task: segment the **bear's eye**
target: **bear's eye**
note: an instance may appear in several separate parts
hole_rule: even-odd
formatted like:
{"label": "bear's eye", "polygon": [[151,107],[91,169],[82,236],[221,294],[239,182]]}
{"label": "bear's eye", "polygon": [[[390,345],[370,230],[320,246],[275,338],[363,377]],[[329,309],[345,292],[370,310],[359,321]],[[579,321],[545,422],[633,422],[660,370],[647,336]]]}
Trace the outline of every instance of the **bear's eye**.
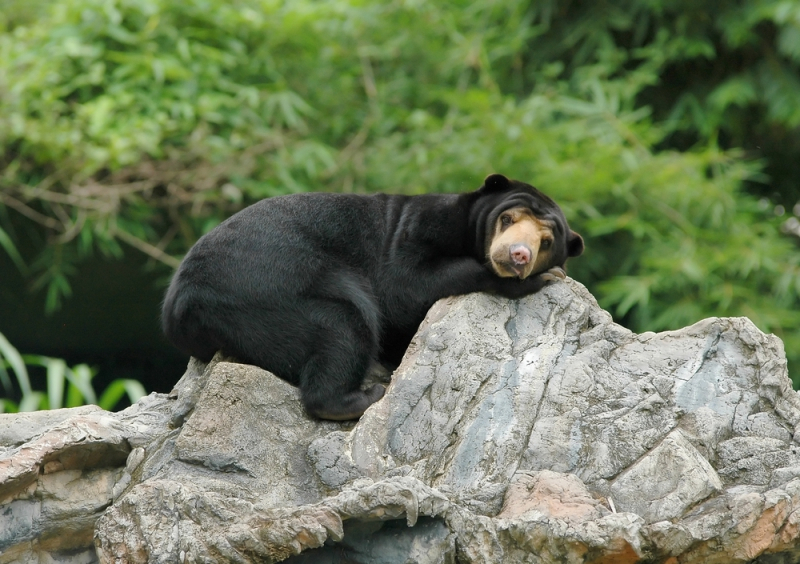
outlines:
{"label": "bear's eye", "polygon": [[500,220],[503,227],[507,227],[509,226],[513,223],[513,219],[510,215],[506,214],[505,214],[501,216]]}
{"label": "bear's eye", "polygon": [[545,250],[550,248],[552,246],[553,240],[551,239],[542,239],[540,246],[540,248]]}

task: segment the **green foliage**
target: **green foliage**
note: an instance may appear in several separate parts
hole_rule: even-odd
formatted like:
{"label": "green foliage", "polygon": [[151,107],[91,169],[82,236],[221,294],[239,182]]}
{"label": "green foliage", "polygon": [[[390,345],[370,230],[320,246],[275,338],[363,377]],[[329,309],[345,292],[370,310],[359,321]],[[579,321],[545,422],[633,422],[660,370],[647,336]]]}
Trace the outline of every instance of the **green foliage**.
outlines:
{"label": "green foliage", "polygon": [[[64,360],[37,355],[22,355],[0,333],[0,383],[8,394],[12,394],[14,389],[9,373],[9,367],[15,376],[21,397],[18,403],[6,398],[0,398],[0,412],[20,412],[67,407],[74,407],[86,404],[95,404],[106,410],[113,410],[125,395],[132,404],[147,393],[138,381],[127,379],[116,379],[107,387],[98,399],[91,382],[96,372],[84,363],[70,368]],[[29,379],[28,367],[45,368],[47,388],[45,392],[34,390]]]}
{"label": "green foliage", "polygon": [[[69,277],[84,256],[96,251],[115,258],[130,246],[169,266],[202,234],[241,206],[270,195],[311,190],[416,193],[475,189],[487,173],[498,171],[536,184],[563,205],[572,225],[587,238],[587,251],[570,269],[623,322],[636,331],[676,328],[710,316],[744,315],[785,340],[794,377],[800,377],[800,257],[796,241],[781,233],[779,218],[757,198],[765,193],[790,208],[797,194],[795,146],[800,150],[800,96],[798,87],[800,8],[785,0],[753,0],[735,3],[626,0],[618,3],[478,0],[452,3],[279,0],[72,0],[54,4],[36,20],[19,16],[0,38],[0,213],[0,245],[33,274],[32,286],[46,290],[46,306],[53,310],[70,291]],[[38,257],[15,256],[20,217],[38,226]]]}
{"label": "green foliage", "polygon": [[553,3],[556,15],[543,33],[530,43],[534,64],[548,59],[564,62],[559,77],[575,85],[591,75],[602,80],[632,84],[638,105],[649,106],[668,135],[662,145],[684,149],[695,144],[718,143],[724,148],[742,147],[751,156],[765,156],[765,170],[771,177],[768,184],[750,183],[749,191],[765,195],[790,208],[800,199],[800,187],[795,180],[800,174],[800,164],[795,157],[800,147],[800,4],[791,0],[747,0],[740,2],[700,0],[694,2],[623,0],[612,3],[587,2]]}

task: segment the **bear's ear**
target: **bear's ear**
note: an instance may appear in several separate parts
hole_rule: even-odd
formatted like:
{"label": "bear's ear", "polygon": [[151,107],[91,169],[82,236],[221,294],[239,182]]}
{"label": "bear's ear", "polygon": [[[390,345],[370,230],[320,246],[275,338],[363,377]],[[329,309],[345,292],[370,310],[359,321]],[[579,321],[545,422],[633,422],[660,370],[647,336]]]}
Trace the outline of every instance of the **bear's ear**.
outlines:
{"label": "bear's ear", "polygon": [[502,174],[491,174],[485,178],[483,186],[484,191],[488,192],[492,192],[501,190],[508,187],[510,184],[510,180]]}
{"label": "bear's ear", "polygon": [[584,249],[584,242],[581,236],[577,233],[571,230],[570,231],[567,240],[568,257],[575,257],[579,256],[583,253]]}

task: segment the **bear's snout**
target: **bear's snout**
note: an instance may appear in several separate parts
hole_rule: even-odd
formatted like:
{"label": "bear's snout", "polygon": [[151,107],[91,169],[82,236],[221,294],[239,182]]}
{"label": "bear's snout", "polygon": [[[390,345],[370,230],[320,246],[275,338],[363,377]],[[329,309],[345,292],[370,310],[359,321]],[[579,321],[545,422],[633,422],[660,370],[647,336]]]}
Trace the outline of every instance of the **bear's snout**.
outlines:
{"label": "bear's snout", "polygon": [[517,265],[525,265],[529,263],[531,259],[532,253],[529,247],[521,243],[510,245],[509,250],[509,257],[512,262]]}

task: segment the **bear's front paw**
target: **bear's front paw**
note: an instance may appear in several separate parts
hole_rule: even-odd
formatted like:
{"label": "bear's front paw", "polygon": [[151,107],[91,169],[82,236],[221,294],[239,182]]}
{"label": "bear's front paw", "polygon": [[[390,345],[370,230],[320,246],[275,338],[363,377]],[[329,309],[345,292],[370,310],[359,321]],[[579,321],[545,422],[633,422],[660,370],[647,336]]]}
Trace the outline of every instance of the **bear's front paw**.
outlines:
{"label": "bear's front paw", "polygon": [[384,396],[386,388],[379,384],[375,384],[365,390],[359,390],[345,394],[335,403],[324,401],[318,397],[311,401],[304,401],[306,411],[315,418],[337,421],[341,421],[358,419],[368,407],[379,400]]}
{"label": "bear's front paw", "polygon": [[385,386],[379,384],[375,384],[368,388],[365,392],[367,398],[370,402],[370,405],[376,402],[382,398],[385,394],[386,390]]}
{"label": "bear's front paw", "polygon": [[393,370],[391,370],[379,362],[372,360],[368,368],[364,380],[364,384],[362,384],[362,389],[367,389],[371,385],[377,383],[390,383]]}
{"label": "bear's front paw", "polygon": [[553,267],[547,271],[540,274],[540,277],[544,280],[550,282],[554,282],[562,280],[566,278],[566,272],[560,267]]}

